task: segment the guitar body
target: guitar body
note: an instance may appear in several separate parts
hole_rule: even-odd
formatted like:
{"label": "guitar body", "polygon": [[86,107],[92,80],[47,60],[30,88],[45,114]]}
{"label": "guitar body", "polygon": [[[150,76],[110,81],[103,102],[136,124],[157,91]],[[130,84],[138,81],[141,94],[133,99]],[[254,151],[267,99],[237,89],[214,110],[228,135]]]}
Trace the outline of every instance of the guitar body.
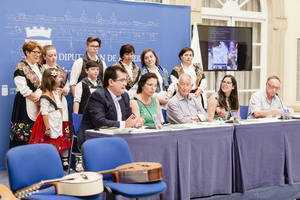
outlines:
{"label": "guitar body", "polygon": [[12,191],[5,186],[1,184],[0,185],[0,200],[20,200],[13,195]]}
{"label": "guitar body", "polygon": [[160,163],[150,162],[133,162],[135,163],[131,163],[123,165],[122,165],[116,168],[117,172],[114,173],[116,180],[116,182],[129,183],[145,183],[154,182],[162,180],[162,166]]}
{"label": "guitar body", "polygon": [[56,194],[61,195],[80,196],[78,197],[86,196],[90,196],[102,193],[103,191],[103,186],[102,175],[98,173],[94,172],[81,172],[83,173],[78,173],[70,174],[61,178],[42,181],[33,185],[27,187],[19,190],[14,193],[14,195],[20,198],[24,197],[29,194],[37,192],[44,185],[50,184],[54,185],[56,190]]}
{"label": "guitar body", "polygon": [[64,177],[65,178],[71,178],[70,180],[66,180],[57,182],[54,183],[56,189],[56,193],[61,195],[80,196],[90,196],[102,193],[103,192],[103,188],[102,175],[95,172],[81,172],[83,173],[78,173],[70,174]]}

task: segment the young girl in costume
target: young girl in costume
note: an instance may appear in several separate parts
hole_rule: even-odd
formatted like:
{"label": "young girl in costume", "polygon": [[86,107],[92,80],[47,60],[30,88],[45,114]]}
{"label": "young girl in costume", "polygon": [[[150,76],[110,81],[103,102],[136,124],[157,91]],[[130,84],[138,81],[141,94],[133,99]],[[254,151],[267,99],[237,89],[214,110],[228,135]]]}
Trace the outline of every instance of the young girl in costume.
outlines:
{"label": "young girl in costume", "polygon": [[54,68],[48,68],[43,74],[41,88],[42,92],[42,96],[40,98],[40,113],[35,121],[30,139],[29,144],[40,143],[48,143],[54,145],[57,149],[59,153],[62,153],[63,148],[62,117],[62,112],[61,93],[57,92],[57,88],[61,82],[61,79],[59,70]]}

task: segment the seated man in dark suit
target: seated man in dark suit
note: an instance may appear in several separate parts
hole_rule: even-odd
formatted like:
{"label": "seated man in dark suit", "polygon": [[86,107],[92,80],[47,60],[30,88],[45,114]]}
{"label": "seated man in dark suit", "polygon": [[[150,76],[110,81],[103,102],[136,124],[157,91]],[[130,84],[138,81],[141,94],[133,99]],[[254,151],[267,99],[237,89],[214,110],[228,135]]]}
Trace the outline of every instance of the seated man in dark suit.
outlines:
{"label": "seated man in dark suit", "polygon": [[90,98],[89,98],[83,113],[83,116],[80,128],[78,134],[78,144],[80,148],[82,144],[86,139],[85,136],[85,130],[89,129],[93,129],[103,127],[117,127],[121,128],[140,127],[143,125],[143,119],[135,117],[132,113],[129,102],[129,95],[125,92],[127,81],[127,72],[122,68],[118,66],[112,66],[107,68],[104,74],[104,79],[103,88],[101,87],[91,94]]}

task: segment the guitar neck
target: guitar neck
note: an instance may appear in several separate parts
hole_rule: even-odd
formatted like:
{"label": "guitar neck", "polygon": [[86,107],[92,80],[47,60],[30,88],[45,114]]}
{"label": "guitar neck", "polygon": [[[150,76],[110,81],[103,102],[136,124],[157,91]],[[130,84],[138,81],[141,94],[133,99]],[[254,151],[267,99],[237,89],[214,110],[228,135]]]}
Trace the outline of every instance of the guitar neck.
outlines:
{"label": "guitar neck", "polygon": [[100,171],[96,173],[98,173],[103,175],[108,174],[112,174],[112,173],[117,171],[124,170],[131,168],[132,167],[125,167],[121,168],[117,168],[119,169],[116,168],[107,170]]}
{"label": "guitar neck", "polygon": [[57,179],[51,179],[34,184],[24,188],[16,191],[14,194],[16,197],[23,197],[30,193],[31,193],[38,190],[39,189],[44,185],[51,184],[55,183],[56,182],[67,180],[70,180],[74,178],[59,178]]}

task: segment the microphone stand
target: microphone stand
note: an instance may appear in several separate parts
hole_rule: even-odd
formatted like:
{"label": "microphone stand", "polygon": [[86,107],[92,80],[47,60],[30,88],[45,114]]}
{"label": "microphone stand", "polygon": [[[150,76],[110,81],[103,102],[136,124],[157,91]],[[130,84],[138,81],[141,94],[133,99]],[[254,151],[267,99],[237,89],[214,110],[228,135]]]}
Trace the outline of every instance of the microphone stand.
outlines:
{"label": "microphone stand", "polygon": [[288,114],[289,110],[288,112],[288,109],[284,109],[284,107],[280,97],[279,96],[277,92],[276,95],[278,98],[279,98],[281,106],[283,113],[282,119],[284,120],[288,120],[291,119],[289,115]]}

